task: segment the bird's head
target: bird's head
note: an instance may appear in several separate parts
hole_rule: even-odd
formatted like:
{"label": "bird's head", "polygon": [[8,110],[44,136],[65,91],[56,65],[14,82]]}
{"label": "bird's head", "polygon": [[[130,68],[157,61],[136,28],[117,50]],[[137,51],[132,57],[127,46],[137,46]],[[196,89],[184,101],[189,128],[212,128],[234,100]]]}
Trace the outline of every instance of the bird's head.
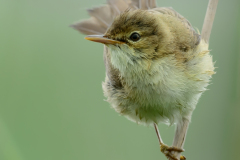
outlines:
{"label": "bird's head", "polygon": [[185,28],[181,21],[172,16],[167,16],[161,13],[154,10],[127,10],[116,18],[104,35],[99,35],[87,36],[86,39],[91,41],[98,42],[102,43],[106,45],[110,51],[111,61],[114,66],[121,70],[119,66],[123,66],[125,68],[129,65],[135,65],[140,64],[140,66],[146,69],[149,68],[149,64],[156,60],[173,53],[180,51],[182,46],[187,47],[187,43],[184,37],[188,36],[184,30],[180,31],[183,28]]}
{"label": "bird's head", "polygon": [[141,63],[141,65],[143,61],[148,61],[158,57],[159,56],[157,53],[160,46],[159,42],[163,38],[163,34],[158,29],[159,25],[157,20],[155,16],[151,12],[144,10],[137,10],[131,11],[127,10],[116,18],[112,24],[104,35],[99,35],[87,36],[86,39],[89,40],[102,43],[106,45],[110,50],[111,58],[113,65],[120,63],[119,65],[124,65]]}

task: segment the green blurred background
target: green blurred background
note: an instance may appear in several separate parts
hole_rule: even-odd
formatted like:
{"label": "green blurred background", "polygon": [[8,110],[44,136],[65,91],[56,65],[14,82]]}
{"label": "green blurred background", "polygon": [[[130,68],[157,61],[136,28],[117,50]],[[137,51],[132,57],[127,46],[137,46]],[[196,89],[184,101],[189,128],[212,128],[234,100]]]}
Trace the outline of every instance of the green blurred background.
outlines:
{"label": "green blurred background", "polygon": [[[102,55],[103,45],[84,40],[84,36],[67,26],[80,19],[89,18],[85,10],[106,2],[103,0],[0,0],[0,160],[144,160],[149,159],[153,160],[166,159],[160,152],[158,142],[153,128],[137,125],[118,115],[104,99],[101,84],[105,76],[105,72]],[[204,93],[193,115],[185,145],[185,156],[190,160],[212,160],[239,159],[240,127],[240,106],[239,95],[240,87],[239,83],[240,61],[240,38],[240,0],[234,0],[226,1],[220,0],[210,41],[210,48],[217,68],[208,92]],[[189,20],[193,25],[201,30],[208,2],[207,0],[181,0],[176,1],[158,0],[158,6],[171,6]],[[162,124],[159,127],[163,140],[170,145],[173,139],[175,129]]]}

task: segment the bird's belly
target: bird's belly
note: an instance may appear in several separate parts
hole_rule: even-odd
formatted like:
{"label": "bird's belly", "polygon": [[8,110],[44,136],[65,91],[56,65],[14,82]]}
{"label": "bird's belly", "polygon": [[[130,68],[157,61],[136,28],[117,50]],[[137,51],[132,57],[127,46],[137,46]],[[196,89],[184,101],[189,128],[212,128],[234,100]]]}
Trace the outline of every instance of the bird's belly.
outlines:
{"label": "bird's belly", "polygon": [[186,97],[183,92],[181,93],[178,92],[178,89],[171,89],[165,86],[161,86],[161,83],[155,86],[151,85],[146,86],[146,85],[140,83],[135,87],[130,90],[123,89],[121,90],[113,89],[115,88],[106,82],[103,85],[104,92],[106,97],[108,97],[108,101],[113,107],[117,112],[125,116],[129,119],[135,122],[145,124],[152,124],[153,122],[157,123],[161,122],[170,124],[175,122],[179,120],[183,116],[183,112],[186,112],[187,106],[180,100]]}
{"label": "bird's belly", "polygon": [[[151,64],[149,69],[148,63],[134,64],[124,64],[121,58],[111,62],[120,72],[120,77],[123,77],[123,87],[119,89],[111,85],[108,76],[103,84],[104,93],[107,98],[107,100],[117,112],[136,122],[147,124],[162,122],[171,123],[177,122],[181,118],[186,118],[190,121],[191,114],[195,107],[201,94],[205,91],[211,77],[214,72],[214,69],[211,56],[209,54],[207,45],[202,41],[194,52],[195,56],[187,62],[183,64],[179,62],[173,54],[161,58]],[[114,56],[123,55],[115,53]]]}

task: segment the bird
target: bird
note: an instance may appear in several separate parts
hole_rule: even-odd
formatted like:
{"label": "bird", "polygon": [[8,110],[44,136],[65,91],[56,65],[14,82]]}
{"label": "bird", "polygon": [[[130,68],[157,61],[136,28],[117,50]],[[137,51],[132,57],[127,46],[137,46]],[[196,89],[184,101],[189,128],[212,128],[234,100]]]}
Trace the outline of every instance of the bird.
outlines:
{"label": "bird", "polygon": [[[102,84],[103,91],[105,96],[115,111],[136,123],[151,126],[155,128],[160,145],[161,152],[170,160],[183,160],[187,158],[180,153],[184,151],[183,146],[185,140],[188,127],[191,120],[192,114],[203,92],[207,90],[211,78],[214,73],[214,64],[208,48],[208,43],[202,39],[200,33],[193,28],[189,21],[177,12],[172,7],[158,7],[155,0],[107,0],[107,4],[87,10],[91,18],[75,23],[70,26],[88,36],[84,39],[104,44],[104,49],[103,54],[106,71],[106,76],[105,80]],[[176,130],[173,145],[169,146],[164,143],[157,127],[159,123],[164,123],[168,125],[176,125]]]}

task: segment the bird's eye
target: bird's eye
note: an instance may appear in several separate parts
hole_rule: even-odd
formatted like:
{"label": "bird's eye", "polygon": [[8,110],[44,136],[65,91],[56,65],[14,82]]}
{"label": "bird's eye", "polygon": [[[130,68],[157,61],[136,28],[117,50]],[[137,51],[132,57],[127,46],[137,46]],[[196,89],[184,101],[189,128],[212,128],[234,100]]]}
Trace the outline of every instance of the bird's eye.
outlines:
{"label": "bird's eye", "polygon": [[134,32],[136,33],[133,33],[130,37],[131,40],[135,42],[139,40],[141,37],[138,33]]}

